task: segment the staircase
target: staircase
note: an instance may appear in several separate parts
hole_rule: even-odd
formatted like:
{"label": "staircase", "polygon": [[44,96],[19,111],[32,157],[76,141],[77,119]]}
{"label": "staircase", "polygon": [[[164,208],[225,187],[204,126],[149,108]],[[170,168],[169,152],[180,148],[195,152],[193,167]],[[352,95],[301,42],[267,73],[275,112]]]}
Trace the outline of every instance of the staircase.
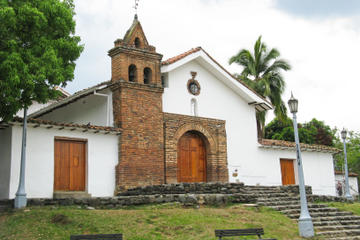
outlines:
{"label": "staircase", "polygon": [[[313,221],[314,228],[317,236],[321,236],[325,239],[330,240],[351,240],[360,239],[360,216],[356,216],[349,212],[341,211],[336,208],[326,206],[328,205],[308,202],[308,208]],[[246,191],[257,196],[257,203],[260,205],[269,207],[282,213],[292,219],[297,220],[300,214],[300,200],[298,195],[296,194],[283,191],[278,187],[245,186]]]}

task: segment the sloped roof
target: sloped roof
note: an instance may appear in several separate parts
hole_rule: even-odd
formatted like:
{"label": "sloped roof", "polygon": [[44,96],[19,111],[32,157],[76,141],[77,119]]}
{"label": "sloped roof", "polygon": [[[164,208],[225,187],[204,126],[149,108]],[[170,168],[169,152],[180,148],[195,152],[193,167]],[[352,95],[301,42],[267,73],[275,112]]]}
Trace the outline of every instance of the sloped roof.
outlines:
{"label": "sloped roof", "polygon": [[[296,145],[295,142],[285,141],[281,140],[265,139],[260,139],[259,141],[260,147],[265,148],[269,148],[285,150],[295,150]],[[300,143],[300,147],[302,151],[317,152],[333,153],[333,154],[341,152],[341,150],[336,148],[323,145],[308,144]]]}
{"label": "sloped roof", "polygon": [[184,58],[189,55],[199,51],[203,49],[200,47],[196,47],[198,48],[193,48],[187,51],[176,56],[170,58],[166,60],[161,63],[163,65],[168,65],[176,62]]}
{"label": "sloped roof", "polygon": [[[236,78],[219,63],[209,54],[201,47],[199,46],[200,47],[193,48],[187,51],[176,56],[170,58],[162,62],[161,65],[164,67],[166,67],[185,59],[187,57],[199,52],[203,52],[208,59],[224,72],[227,76],[228,77],[235,80],[242,85],[242,86],[251,91],[251,93],[256,95],[258,99],[262,100],[263,104],[260,103],[256,101],[254,102],[248,103],[250,104],[254,104],[257,110],[259,111],[268,110],[272,108],[272,104],[266,99],[251,88],[242,81]],[[187,63],[189,61],[185,61],[183,64]],[[193,59],[189,60],[190,61]]]}
{"label": "sloped roof", "polygon": [[74,94],[60,100],[33,113],[28,116],[31,118],[37,118],[56,109],[76,101],[79,99],[89,95],[93,94],[95,90],[104,89],[112,85],[111,81],[106,81],[96,85],[82,90],[74,93]]}
{"label": "sloped roof", "polygon": [[[45,120],[39,119],[29,118],[27,121],[30,126],[34,127],[38,127],[42,126],[50,129],[51,128],[55,127],[60,130],[64,129],[73,131],[74,130],[80,130],[83,132],[102,133],[106,134],[110,133],[114,134],[120,134],[122,130],[121,128],[117,128],[104,126],[99,126],[87,124],[62,123]],[[0,122],[0,129],[2,129],[12,125],[21,125],[23,122],[23,118],[17,117],[16,117],[10,122]]]}

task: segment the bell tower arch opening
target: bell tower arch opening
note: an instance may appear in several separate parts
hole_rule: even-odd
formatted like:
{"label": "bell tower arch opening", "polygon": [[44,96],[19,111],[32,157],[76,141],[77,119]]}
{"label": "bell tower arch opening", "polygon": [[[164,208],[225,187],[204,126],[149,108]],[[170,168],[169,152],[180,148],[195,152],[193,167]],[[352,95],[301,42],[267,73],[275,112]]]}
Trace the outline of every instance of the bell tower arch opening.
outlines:
{"label": "bell tower arch opening", "polygon": [[137,70],[136,65],[132,64],[131,64],[128,69],[128,76],[129,82],[137,82]]}
{"label": "bell tower arch opening", "polygon": [[143,72],[144,78],[144,84],[150,84],[152,81],[152,72],[151,68],[147,67],[143,69],[145,70]]}

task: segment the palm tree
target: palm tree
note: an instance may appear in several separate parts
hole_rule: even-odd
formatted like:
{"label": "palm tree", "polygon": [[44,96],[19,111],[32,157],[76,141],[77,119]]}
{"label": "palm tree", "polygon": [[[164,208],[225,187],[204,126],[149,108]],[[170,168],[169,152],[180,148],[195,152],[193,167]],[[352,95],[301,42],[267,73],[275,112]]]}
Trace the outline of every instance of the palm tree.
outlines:
{"label": "palm tree", "polygon": [[[265,98],[269,100],[274,107],[274,114],[281,120],[287,120],[287,110],[284,101],[280,98],[285,88],[285,82],[280,72],[282,70],[286,71],[292,69],[289,63],[282,59],[278,59],[280,55],[279,50],[273,48],[268,52],[265,43],[261,42],[261,37],[260,35],[254,46],[254,53],[252,54],[249,50],[245,49],[240,50],[238,54],[231,57],[228,64],[236,63],[243,67],[241,74],[235,74],[236,77]],[[258,138],[263,138],[264,134],[265,120],[266,112],[257,112],[256,115],[258,131]]]}

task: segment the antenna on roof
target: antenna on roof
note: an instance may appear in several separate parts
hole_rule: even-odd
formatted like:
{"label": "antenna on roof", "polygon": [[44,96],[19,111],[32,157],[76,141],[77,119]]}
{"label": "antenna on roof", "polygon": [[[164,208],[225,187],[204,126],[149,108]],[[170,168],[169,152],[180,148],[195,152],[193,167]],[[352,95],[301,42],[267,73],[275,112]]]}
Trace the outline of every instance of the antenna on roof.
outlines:
{"label": "antenna on roof", "polygon": [[139,1],[140,0],[135,0],[135,4],[133,8],[135,9],[135,17],[137,20],[137,12]]}

